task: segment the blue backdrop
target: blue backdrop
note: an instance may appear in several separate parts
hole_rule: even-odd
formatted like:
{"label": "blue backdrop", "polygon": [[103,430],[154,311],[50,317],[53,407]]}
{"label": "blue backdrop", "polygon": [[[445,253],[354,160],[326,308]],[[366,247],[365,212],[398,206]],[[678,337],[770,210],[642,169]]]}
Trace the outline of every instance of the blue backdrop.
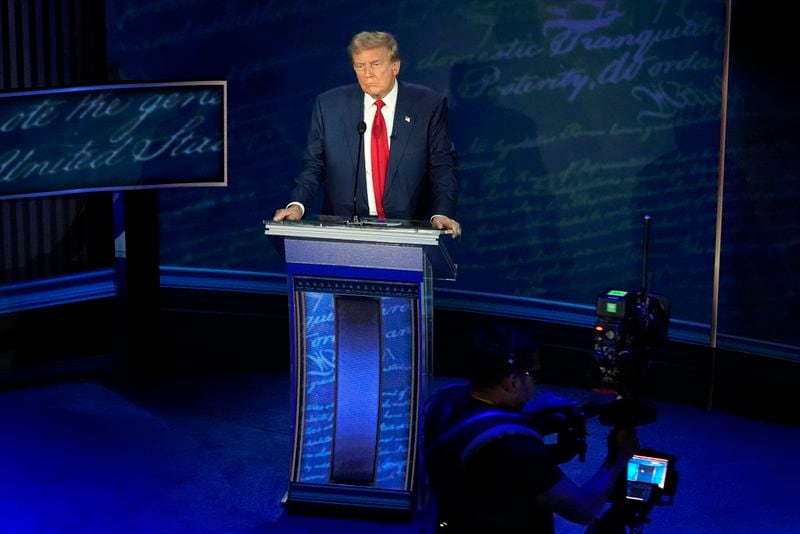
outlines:
{"label": "blue backdrop", "polygon": [[[428,85],[449,96],[451,131],[459,154],[463,239],[449,247],[459,267],[458,281],[437,284],[466,309],[485,298],[515,305],[592,313],[596,296],[608,287],[637,289],[641,286],[642,217],[652,215],[648,287],[672,300],[672,329],[693,332],[697,341],[707,342],[712,319],[724,83],[725,1],[599,1],[389,1],[371,4],[350,0],[325,2],[167,1],[106,0],[110,63],[122,80],[227,79],[229,84],[229,186],[224,189],[165,190],[160,193],[162,266],[283,273],[282,261],[263,235],[262,220],[284,205],[305,141],[314,95],[335,85],[356,82],[345,49],[353,33],[381,28],[397,35],[403,60],[399,78]],[[720,249],[720,345],[756,340],[766,352],[798,355],[800,344],[790,326],[798,303],[798,209],[796,137],[777,143],[751,137],[753,122],[767,132],[788,134],[789,118],[757,104],[765,95],[743,46],[740,63],[733,54],[727,106],[728,125],[723,236]],[[766,300],[785,320],[765,312]],[[766,152],[770,166],[760,164]]]}

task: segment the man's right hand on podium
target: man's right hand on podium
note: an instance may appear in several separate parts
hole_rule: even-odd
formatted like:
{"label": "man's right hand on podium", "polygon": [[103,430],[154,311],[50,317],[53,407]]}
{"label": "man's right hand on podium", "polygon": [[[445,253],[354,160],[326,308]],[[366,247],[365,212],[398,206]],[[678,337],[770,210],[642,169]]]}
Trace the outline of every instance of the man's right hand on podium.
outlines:
{"label": "man's right hand on podium", "polygon": [[276,210],[276,211],[273,217],[273,221],[280,221],[284,220],[293,221],[299,221],[303,215],[303,211],[300,205],[296,204],[291,204],[285,208]]}

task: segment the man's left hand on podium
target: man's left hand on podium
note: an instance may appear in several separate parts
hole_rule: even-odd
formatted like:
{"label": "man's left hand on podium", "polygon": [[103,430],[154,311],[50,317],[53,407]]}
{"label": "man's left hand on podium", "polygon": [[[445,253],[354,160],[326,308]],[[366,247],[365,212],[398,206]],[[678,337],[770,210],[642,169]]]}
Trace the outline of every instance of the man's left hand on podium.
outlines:
{"label": "man's left hand on podium", "polygon": [[449,231],[453,238],[460,236],[461,232],[460,224],[455,220],[442,215],[436,215],[431,218],[432,227],[436,229]]}

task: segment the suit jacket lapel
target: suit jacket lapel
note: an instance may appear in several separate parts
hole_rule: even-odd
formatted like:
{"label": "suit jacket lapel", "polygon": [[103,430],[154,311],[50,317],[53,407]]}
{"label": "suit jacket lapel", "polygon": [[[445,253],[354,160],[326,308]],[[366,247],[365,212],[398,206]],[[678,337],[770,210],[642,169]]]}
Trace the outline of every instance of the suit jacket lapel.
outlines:
{"label": "suit jacket lapel", "polygon": [[387,172],[385,195],[389,192],[398,172],[399,162],[402,161],[403,155],[416,122],[413,106],[405,94],[404,85],[398,81],[398,93],[395,114],[394,114],[390,154]]}
{"label": "suit jacket lapel", "polygon": [[[353,165],[354,173],[354,177],[358,171],[359,159],[359,136],[357,132],[357,126],[359,122],[363,120],[363,93],[358,85],[354,85],[347,102],[347,110],[343,115],[343,123],[344,138],[347,139],[349,151]],[[359,172],[359,176],[363,176],[363,172]]]}

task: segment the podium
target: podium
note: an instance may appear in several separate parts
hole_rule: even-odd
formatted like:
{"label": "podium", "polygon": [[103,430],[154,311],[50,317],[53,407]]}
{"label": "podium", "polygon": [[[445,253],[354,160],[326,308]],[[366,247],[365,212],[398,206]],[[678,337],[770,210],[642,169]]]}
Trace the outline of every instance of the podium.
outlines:
{"label": "podium", "polygon": [[421,222],[365,220],[353,225],[346,220],[322,217],[316,220],[265,222],[265,233],[282,252],[286,263],[290,313],[291,374],[293,437],[289,482],[285,502],[290,508],[330,506],[342,510],[412,513],[419,494],[416,480],[421,472],[418,433],[428,374],[432,365],[432,279],[455,279],[456,268],[441,240],[450,236]]}

